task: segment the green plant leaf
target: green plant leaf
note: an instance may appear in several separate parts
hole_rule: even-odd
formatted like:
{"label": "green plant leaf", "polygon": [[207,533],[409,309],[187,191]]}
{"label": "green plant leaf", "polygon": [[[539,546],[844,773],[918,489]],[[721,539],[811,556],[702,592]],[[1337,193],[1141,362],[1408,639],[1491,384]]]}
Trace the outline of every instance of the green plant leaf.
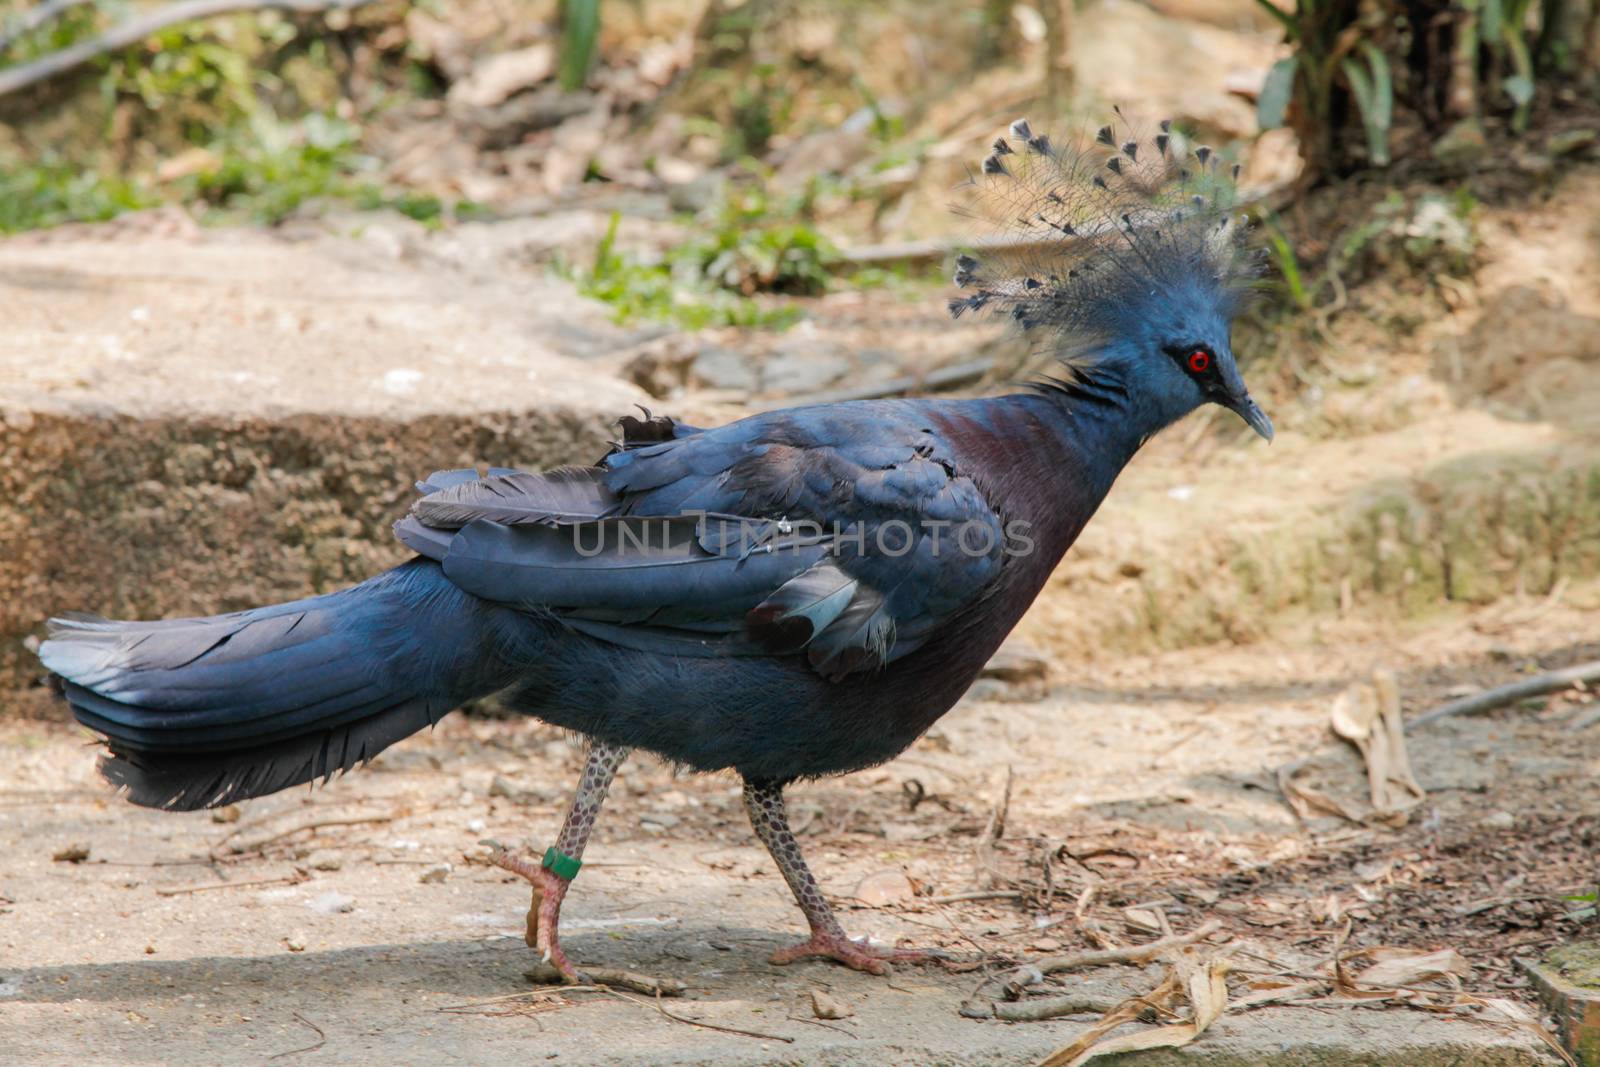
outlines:
{"label": "green plant leaf", "polygon": [[586,81],[594,58],[600,24],[599,0],[564,0],[562,7],[562,40],[560,60],[560,81],[563,88],[570,92],[582,88]]}
{"label": "green plant leaf", "polygon": [[1481,33],[1482,39],[1494,45],[1498,45],[1504,19],[1502,0],[1482,0],[1481,25]]}
{"label": "green plant leaf", "polygon": [[1293,96],[1296,71],[1299,64],[1294,56],[1277,61],[1268,72],[1257,102],[1257,112],[1258,124],[1262,130],[1275,129],[1283,125],[1286,113]]}
{"label": "green plant leaf", "polygon": [[1393,111],[1393,86],[1390,65],[1384,53],[1370,42],[1363,42],[1363,49],[1372,71],[1374,90],[1374,123],[1383,131],[1385,144],[1384,155],[1387,163],[1387,134],[1392,127]]}
{"label": "green plant leaf", "polygon": [[1259,7],[1283,25],[1287,39],[1291,41],[1299,40],[1301,36],[1301,20],[1297,15],[1284,11],[1269,0],[1255,0]]}
{"label": "green plant leaf", "polygon": [[1374,166],[1383,166],[1389,163],[1388,133],[1392,120],[1393,96],[1389,65],[1383,53],[1370,43],[1364,43],[1364,51],[1371,73],[1352,58],[1341,61],[1341,69],[1349,83],[1360,113],[1368,142],[1369,158]]}

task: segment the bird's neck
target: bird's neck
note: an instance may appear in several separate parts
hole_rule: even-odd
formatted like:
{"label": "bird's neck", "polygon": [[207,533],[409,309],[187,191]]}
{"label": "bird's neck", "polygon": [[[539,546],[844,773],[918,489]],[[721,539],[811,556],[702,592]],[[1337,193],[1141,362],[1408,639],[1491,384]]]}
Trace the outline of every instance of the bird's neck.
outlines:
{"label": "bird's neck", "polygon": [[973,401],[1006,444],[1006,455],[989,468],[1006,470],[1002,505],[1040,517],[1055,515],[1065,520],[1063,552],[1108,492],[1119,474],[1145,441],[1171,422],[1172,416],[1140,402],[1140,390],[1128,387],[1115,369],[1105,369],[1094,376],[1057,387]]}
{"label": "bird's neck", "polygon": [[1103,364],[1076,380],[1059,383],[1039,392],[1003,398],[1040,412],[1040,421],[1049,426],[1061,446],[1104,481],[1102,495],[1144,442],[1185,413],[1165,410],[1147,395],[1147,391],[1129,382],[1122,368],[1115,364]]}

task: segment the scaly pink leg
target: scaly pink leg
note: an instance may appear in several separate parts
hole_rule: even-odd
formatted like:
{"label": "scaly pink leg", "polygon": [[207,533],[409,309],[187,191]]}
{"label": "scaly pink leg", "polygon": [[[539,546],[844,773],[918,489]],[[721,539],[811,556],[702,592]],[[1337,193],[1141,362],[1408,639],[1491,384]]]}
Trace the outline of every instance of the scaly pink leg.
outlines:
{"label": "scaly pink leg", "polygon": [[[579,981],[578,975],[567,959],[560,945],[558,933],[560,908],[572,881],[542,866],[541,862],[514,855],[497,846],[491,856],[492,862],[527,879],[533,887],[526,925],[525,942],[540,952],[571,982]],[[575,860],[581,859],[588,839],[617,770],[628,754],[628,748],[592,741],[574,800],[555,844],[556,849]]]}
{"label": "scaly pink leg", "polygon": [[789,886],[811,929],[811,937],[806,941],[778,949],[769,958],[770,963],[781,965],[808,958],[829,958],[857,970],[879,975],[889,975],[891,962],[923,962],[936,957],[923,951],[873,948],[863,941],[851,940],[839,924],[803,858],[797,841],[788,824],[782,793],[783,783],[746,780],[744,788],[744,800],[753,828],[774,859]]}

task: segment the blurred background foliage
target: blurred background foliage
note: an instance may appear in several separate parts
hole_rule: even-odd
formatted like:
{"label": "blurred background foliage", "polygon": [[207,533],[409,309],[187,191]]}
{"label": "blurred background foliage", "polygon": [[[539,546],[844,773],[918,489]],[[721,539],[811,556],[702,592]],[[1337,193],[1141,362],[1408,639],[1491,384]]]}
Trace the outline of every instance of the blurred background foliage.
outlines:
{"label": "blurred background foliage", "polygon": [[[937,266],[938,256],[874,254],[871,246],[950,232],[948,187],[1001,121],[1029,110],[1070,131],[1119,102],[1148,119],[1174,113],[1181,126],[1247,159],[1246,190],[1262,218],[1284,308],[1337,310],[1365,264],[1433,249],[1452,270],[1471,260],[1470,208],[1506,158],[1518,157],[1522,177],[1595,150],[1600,0],[1152,0],[1148,3],[779,0],[0,0],[0,232],[13,233],[167,205],[206,221],[278,224],[335,210],[391,210],[433,227],[585,204],[612,220],[587,254],[552,264],[626,318],[659,318],[685,325],[787,326],[797,313],[778,297],[822,295],[839,284],[902,284]],[[634,239],[634,222],[684,222],[666,242]],[[1395,190],[1415,174],[1462,190],[1421,196]],[[1333,227],[1315,192],[1352,183]]]}

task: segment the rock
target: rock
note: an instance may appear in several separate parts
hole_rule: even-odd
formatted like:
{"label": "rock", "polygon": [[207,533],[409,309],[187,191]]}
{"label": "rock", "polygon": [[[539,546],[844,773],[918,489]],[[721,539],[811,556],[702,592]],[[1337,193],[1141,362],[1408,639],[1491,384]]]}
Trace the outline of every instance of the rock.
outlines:
{"label": "rock", "polygon": [[308,942],[306,935],[303,932],[297,931],[289,935],[285,940],[285,945],[288,951],[297,953],[302,952],[307,948]]}
{"label": "rock", "polygon": [[52,856],[52,860],[56,862],[64,862],[76,864],[81,863],[88,859],[90,855],[90,848],[85,845],[74,843],[56,851]]}
{"label": "rock", "polygon": [[423,884],[439,884],[445,882],[453,871],[452,865],[448,863],[443,863],[428,868],[419,878],[419,882]]}
{"label": "rock", "polygon": [[[73,276],[83,285],[9,286],[0,325],[0,461],[17,493],[30,494],[26,527],[8,531],[0,571],[0,614],[0,688],[32,686],[38,663],[20,649],[40,613],[20,605],[104,604],[107,574],[144,591],[139,613],[151,616],[208,614],[248,604],[280,603],[363,580],[406,558],[390,532],[395,491],[442,465],[515,461],[536,471],[601,453],[612,420],[646,395],[583,359],[621,346],[629,336],[610,321],[610,310],[544,273],[374,261],[369,247],[345,235],[288,240],[271,230],[211,231],[197,239],[140,236],[106,223],[115,238],[52,232],[49,244],[3,243],[0,276]],[[423,371],[423,386],[402,397],[373,384],[396,365]],[[122,356],[102,345],[101,337],[121,335]],[[129,323],[129,307],[148,307],[148,321]],[[121,357],[139,355],[136,373]]]}
{"label": "rock", "polygon": [[674,396],[691,386],[706,388],[749,391],[755,387],[755,372],[745,355],[717,346],[705,344],[690,334],[674,334],[648,341],[639,346],[623,367],[621,376],[659,399]]}
{"label": "rock", "polygon": [[1600,947],[1593,942],[1580,941],[1556,948],[1540,961],[1521,960],[1518,965],[1527,974],[1545,1007],[1555,1019],[1558,1035],[1567,1049],[1578,1054],[1580,1062],[1594,1062],[1592,1058],[1600,1048]]}
{"label": "rock", "polygon": [[335,853],[323,851],[312,852],[307,859],[306,866],[313,870],[324,871],[337,871],[343,868],[343,859]]}
{"label": "rock", "polygon": [[353,898],[337,892],[330,892],[321,895],[308,904],[311,909],[322,914],[344,914],[354,911],[355,903]]}
{"label": "rock", "polygon": [[1482,828],[1490,830],[1512,830],[1516,824],[1515,816],[1509,812],[1500,810],[1491,813],[1480,820],[1479,824]]}
{"label": "rock", "polygon": [[757,369],[748,355],[718,346],[706,346],[697,353],[690,366],[690,373],[693,381],[704,387],[748,392],[755,389],[757,381]]}
{"label": "rock", "polygon": [[678,816],[663,812],[651,812],[640,816],[640,827],[648,832],[659,833],[676,827],[681,821]]}
{"label": "rock", "polygon": [[213,823],[226,824],[238,823],[242,815],[242,810],[239,804],[231,804],[212,810],[211,817]]}
{"label": "rock", "polygon": [[694,163],[668,157],[657,160],[655,168],[658,175],[668,183],[667,192],[669,206],[677,212],[697,215],[708,209],[719,200],[726,183],[726,177],[717,171],[705,171]]}
{"label": "rock", "polygon": [[914,888],[906,874],[896,869],[887,869],[867,875],[857,886],[851,896],[866,906],[878,907],[911,900],[914,896]]}
{"label": "rock", "polygon": [[806,337],[797,337],[781,343],[767,359],[762,369],[762,391],[790,394],[802,394],[820,391],[846,375],[854,368],[854,362],[844,348],[838,344]]}
{"label": "rock", "polygon": [[816,1018],[826,1020],[837,1020],[846,1018],[854,1015],[854,1010],[846,1003],[820,990],[812,989],[810,993],[813,1014]]}

